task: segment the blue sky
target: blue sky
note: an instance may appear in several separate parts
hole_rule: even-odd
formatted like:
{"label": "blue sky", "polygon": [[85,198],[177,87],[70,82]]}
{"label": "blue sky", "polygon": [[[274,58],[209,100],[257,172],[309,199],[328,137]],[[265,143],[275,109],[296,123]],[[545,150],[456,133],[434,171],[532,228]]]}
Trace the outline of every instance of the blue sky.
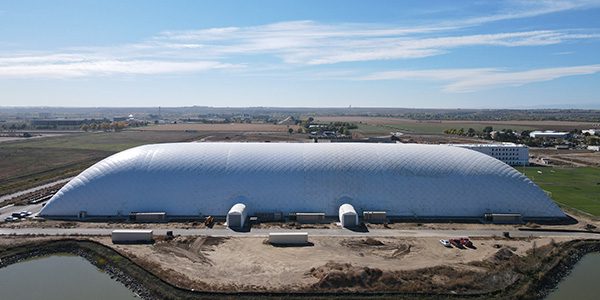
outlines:
{"label": "blue sky", "polygon": [[0,0],[0,106],[184,106],[195,105],[222,106],[417,107],[446,108],[528,108],[549,107],[600,108],[600,0],[530,1],[239,1],[18,1]]}

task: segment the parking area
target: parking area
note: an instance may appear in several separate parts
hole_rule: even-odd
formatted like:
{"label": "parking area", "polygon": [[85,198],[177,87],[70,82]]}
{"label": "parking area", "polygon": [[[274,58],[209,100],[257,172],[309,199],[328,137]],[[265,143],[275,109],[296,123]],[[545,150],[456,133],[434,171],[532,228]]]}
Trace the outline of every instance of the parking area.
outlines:
{"label": "parking area", "polygon": [[29,217],[32,217],[37,215],[43,206],[44,202],[42,203],[34,204],[22,206],[18,206],[10,205],[0,208],[0,222],[6,222],[7,218],[12,216],[13,213],[26,212],[31,212],[31,216],[30,214]]}

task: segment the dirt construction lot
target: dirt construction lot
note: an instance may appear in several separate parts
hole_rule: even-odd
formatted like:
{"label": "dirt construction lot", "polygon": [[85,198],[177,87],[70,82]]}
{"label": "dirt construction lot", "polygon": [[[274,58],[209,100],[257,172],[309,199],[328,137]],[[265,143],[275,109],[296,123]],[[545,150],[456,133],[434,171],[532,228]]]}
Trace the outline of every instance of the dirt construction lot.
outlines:
{"label": "dirt construction lot", "polygon": [[550,161],[550,164],[555,165],[562,166],[566,166],[583,167],[587,166],[592,167],[600,167],[600,152],[585,150],[562,150],[552,149],[534,148],[530,148],[530,153],[535,156],[539,158],[543,158]]}
{"label": "dirt construction lot", "polygon": [[346,272],[368,268],[385,271],[407,271],[443,265],[458,270],[477,273],[486,271],[476,265],[468,263],[494,258],[499,252],[522,256],[530,249],[548,244],[554,241],[548,238],[507,239],[495,238],[473,239],[474,248],[459,249],[443,247],[436,238],[376,238],[314,237],[310,239],[312,245],[301,247],[276,247],[265,243],[265,238],[249,237],[218,238],[214,237],[178,237],[170,241],[158,241],[153,245],[112,245],[108,238],[101,238],[100,241],[146,266],[155,272],[166,276],[178,284],[199,289],[232,290],[283,290],[288,291],[299,290],[319,284],[325,274],[338,270]]}

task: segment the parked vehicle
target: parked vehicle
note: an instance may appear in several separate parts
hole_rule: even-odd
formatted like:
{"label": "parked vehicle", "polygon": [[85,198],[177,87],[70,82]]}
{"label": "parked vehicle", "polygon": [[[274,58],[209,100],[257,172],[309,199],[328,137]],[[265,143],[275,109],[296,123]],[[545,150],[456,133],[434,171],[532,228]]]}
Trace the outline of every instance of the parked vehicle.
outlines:
{"label": "parked vehicle", "polygon": [[460,238],[460,244],[466,247],[471,248],[473,247],[473,243],[471,242],[469,238]]}
{"label": "parked vehicle", "polygon": [[19,212],[15,212],[10,215],[14,218],[21,218],[21,213]]}
{"label": "parked vehicle", "polygon": [[465,247],[461,244],[460,239],[450,239],[449,241],[451,245],[452,245],[458,248],[463,248]]}
{"label": "parked vehicle", "polygon": [[452,247],[451,243],[448,240],[442,239],[438,241],[444,246],[447,247]]}

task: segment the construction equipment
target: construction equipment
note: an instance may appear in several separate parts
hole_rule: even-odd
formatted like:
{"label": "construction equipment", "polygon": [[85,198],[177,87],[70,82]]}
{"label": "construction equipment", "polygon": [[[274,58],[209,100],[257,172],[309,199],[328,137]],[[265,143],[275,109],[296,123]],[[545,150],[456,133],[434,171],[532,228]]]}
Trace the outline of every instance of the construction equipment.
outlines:
{"label": "construction equipment", "polygon": [[214,226],[215,220],[213,216],[207,216],[204,223],[206,227],[211,228]]}

